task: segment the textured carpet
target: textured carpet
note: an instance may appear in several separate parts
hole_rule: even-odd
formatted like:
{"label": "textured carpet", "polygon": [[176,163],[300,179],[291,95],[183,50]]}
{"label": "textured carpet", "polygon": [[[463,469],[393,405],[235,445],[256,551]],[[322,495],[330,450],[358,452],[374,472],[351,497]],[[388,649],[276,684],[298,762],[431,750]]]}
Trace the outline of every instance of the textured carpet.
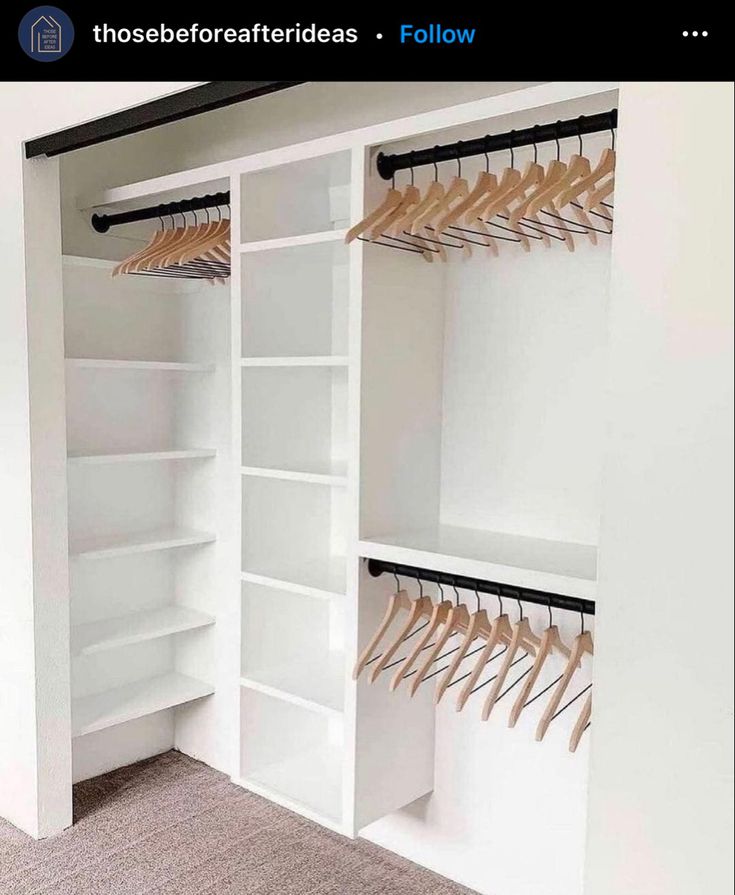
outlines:
{"label": "textured carpet", "polygon": [[177,752],[169,753],[76,785],[74,792],[75,826],[55,838],[36,842],[0,820],[0,894],[5,895],[257,895],[468,895],[470,891],[362,840],[349,841],[231,784],[225,776]]}

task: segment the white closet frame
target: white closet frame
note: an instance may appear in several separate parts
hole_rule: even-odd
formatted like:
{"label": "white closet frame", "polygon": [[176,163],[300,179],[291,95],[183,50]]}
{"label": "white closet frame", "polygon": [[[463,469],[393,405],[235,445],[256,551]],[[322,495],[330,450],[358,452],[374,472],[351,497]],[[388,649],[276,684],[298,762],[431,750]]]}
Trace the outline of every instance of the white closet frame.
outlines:
{"label": "white closet frame", "polygon": [[[343,592],[332,597],[343,601],[343,701],[339,710],[256,681],[242,682],[240,637],[243,608],[241,554],[243,520],[240,500],[232,527],[234,534],[224,548],[228,550],[229,583],[216,621],[232,630],[232,643],[227,652],[226,674],[212,683],[218,691],[224,690],[232,708],[232,721],[216,735],[227,740],[233,766],[221,768],[236,782],[340,833],[353,837],[366,824],[431,791],[433,778],[433,705],[420,699],[408,715],[387,700],[360,701],[351,672],[358,650],[358,598],[370,599],[371,585],[361,580],[361,558],[370,556],[477,577],[494,579],[591,598],[595,598],[594,555],[571,556],[566,570],[548,573],[531,561],[523,569],[523,552],[536,549],[527,543],[512,548],[513,561],[483,562],[466,553],[431,546],[359,539],[362,336],[363,243],[355,242],[345,249],[349,262],[347,351],[335,357],[318,357],[308,360],[243,359],[242,332],[243,287],[241,259],[261,253],[332,242],[338,246],[344,232],[331,230],[245,242],[241,222],[248,219],[247,177],[270,169],[348,153],[350,213],[353,222],[362,218],[368,166],[373,165],[376,148],[389,142],[427,135],[434,131],[533,110],[540,123],[546,120],[545,107],[617,90],[616,81],[546,84],[194,169],[112,188],[78,199],[79,209],[106,211],[164,201],[169,196],[199,195],[223,189],[231,190],[233,269],[231,287],[232,484],[253,481],[337,490],[344,494],[341,536],[345,546],[346,573]],[[242,469],[242,374],[250,368],[275,368],[281,365],[303,373],[306,366],[330,368],[347,377],[346,420],[346,472],[342,474]],[[243,689],[265,700],[278,700],[298,711],[313,711],[320,723],[341,725],[340,769],[341,797],[336,811],[323,812],[309,803],[243,776],[239,768],[242,724],[239,709]],[[369,732],[379,730],[399,744],[388,763],[375,758]],[[67,754],[71,725],[57,722],[46,731],[50,745]],[[285,590],[311,598],[330,598],[330,591],[292,582]],[[275,583],[253,573],[248,581],[267,588]],[[419,757],[410,742],[418,737],[427,746]],[[65,784],[71,793],[71,778]]]}

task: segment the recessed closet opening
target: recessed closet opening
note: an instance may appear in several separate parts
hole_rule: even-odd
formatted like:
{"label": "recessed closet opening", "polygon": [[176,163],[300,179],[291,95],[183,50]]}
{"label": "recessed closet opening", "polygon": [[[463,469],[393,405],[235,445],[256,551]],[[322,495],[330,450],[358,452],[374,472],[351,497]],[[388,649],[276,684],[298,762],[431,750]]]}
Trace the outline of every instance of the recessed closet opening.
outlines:
{"label": "recessed closet opening", "polygon": [[[396,250],[366,236],[348,241],[348,234],[390,190],[466,178],[471,187],[484,170],[501,178],[506,167],[567,160],[581,148],[574,135],[500,152],[398,170],[394,185],[376,172],[377,158],[608,111],[618,104],[610,85],[516,85],[511,93],[351,132],[335,125],[324,138],[119,186],[111,180],[77,196],[78,217],[64,219],[70,245],[95,243],[95,257],[67,254],[63,266],[67,516],[69,556],[71,731],[75,781],[175,748],[226,773],[235,783],[344,835],[364,837],[482,891],[541,891],[554,865],[549,895],[578,893],[584,846],[588,738],[573,756],[568,748],[573,711],[559,719],[541,745],[533,738],[545,700],[529,705],[511,730],[505,701],[487,724],[480,719],[484,691],[458,713],[455,689],[438,702],[435,687],[451,653],[421,671],[434,641],[418,649],[412,676],[391,684],[422,635],[404,641],[370,683],[379,659],[355,676],[358,660],[399,592],[406,592],[397,619],[423,597],[427,614],[448,603],[520,624],[519,612],[540,637],[552,618],[566,644],[581,634],[579,612],[518,601],[523,588],[590,602],[596,597],[611,234],[573,234],[574,252],[552,222],[522,242],[500,218],[493,232],[497,253],[469,238],[459,251],[449,237],[445,254]],[[602,130],[582,136],[582,150],[594,162],[612,141]],[[435,580],[368,567],[370,559],[445,576]],[[519,597],[472,591],[472,579],[515,587]],[[200,258],[177,253],[194,230],[207,247]],[[533,858],[518,872],[517,840],[531,839]],[[91,214],[113,216],[110,232],[91,232]],[[575,685],[589,686],[591,659],[586,653]],[[539,689],[561,672],[551,662]],[[119,223],[114,216],[132,212],[144,219]]]}

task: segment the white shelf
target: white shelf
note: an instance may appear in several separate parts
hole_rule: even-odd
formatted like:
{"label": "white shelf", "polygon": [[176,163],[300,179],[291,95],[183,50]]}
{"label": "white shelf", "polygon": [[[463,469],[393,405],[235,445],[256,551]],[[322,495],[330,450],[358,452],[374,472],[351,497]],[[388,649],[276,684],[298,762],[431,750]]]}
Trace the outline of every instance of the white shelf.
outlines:
{"label": "white shelf", "polygon": [[208,532],[172,528],[132,534],[81,540],[70,546],[70,556],[82,559],[101,558],[205,544],[216,540],[216,535]]}
{"label": "white shelf", "polygon": [[339,355],[325,356],[259,357],[258,356],[242,358],[240,363],[244,367],[346,367],[349,363],[349,357]]}
{"label": "white shelf", "polygon": [[295,656],[293,662],[285,662],[274,667],[246,671],[241,678],[241,685],[248,688],[319,713],[338,716],[342,714],[344,691],[344,653],[333,652],[328,653],[324,661],[307,663]]}
{"label": "white shelf", "polygon": [[246,253],[263,251],[328,242],[335,242],[344,241],[347,233],[347,228],[342,228],[310,233],[289,237],[252,241],[241,244],[240,251]]}
{"label": "white shelf", "polygon": [[212,694],[215,688],[202,681],[176,673],[172,673],[139,681],[107,691],[73,700],[72,713],[73,719],[72,728],[74,737],[81,736],[183,704]]}
{"label": "white shelf", "polygon": [[361,540],[359,546],[360,556],[432,569],[514,585],[553,592],[586,599],[595,599],[597,550],[595,546],[541,539],[445,525],[436,528]]}
{"label": "white shelf", "polygon": [[121,617],[73,626],[71,634],[71,643],[72,653],[76,655],[88,655],[107,650],[168,636],[214,624],[215,620],[213,616],[181,606],[168,606],[162,608],[133,613]]}
{"label": "white shelf", "polygon": [[68,462],[77,465],[88,465],[166,461],[172,461],[192,459],[211,458],[216,456],[216,449],[193,448],[192,449],[170,450],[142,452],[110,453],[73,453],[68,455]]}
{"label": "white shelf", "polygon": [[279,588],[286,591],[302,593],[311,596],[329,599],[344,596],[346,583],[346,566],[344,558],[333,558],[329,560],[314,560],[289,567],[282,565],[276,568],[251,568],[242,571],[242,580],[257,584]]}
{"label": "white shelf", "polygon": [[333,464],[329,466],[325,464],[322,468],[331,471],[310,471],[252,466],[245,466],[241,468],[242,475],[252,477],[270,478],[290,481],[294,481],[333,486],[345,487],[347,483],[346,464]]}
{"label": "white shelf", "polygon": [[340,598],[344,596],[344,589],[340,591],[327,590],[297,583],[253,572],[241,572],[241,580],[244,582],[269,587],[318,599],[330,600],[336,598]]}
{"label": "white shelf", "polygon": [[342,751],[336,748],[328,746],[322,749],[300,752],[286,759],[263,767],[233,781],[239,785],[304,816],[335,830],[340,830],[342,811],[341,795],[342,791]]}
{"label": "white shelf", "polygon": [[85,369],[131,370],[185,372],[211,372],[217,366],[213,363],[176,362],[162,361],[127,360],[87,358],[67,358],[66,363],[69,367]]}

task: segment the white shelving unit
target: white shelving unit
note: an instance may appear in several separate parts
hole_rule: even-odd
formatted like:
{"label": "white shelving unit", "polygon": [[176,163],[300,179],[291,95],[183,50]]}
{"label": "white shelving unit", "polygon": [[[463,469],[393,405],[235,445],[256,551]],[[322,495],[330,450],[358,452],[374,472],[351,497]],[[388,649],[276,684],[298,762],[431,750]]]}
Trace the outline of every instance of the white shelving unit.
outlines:
{"label": "white shelving unit", "polygon": [[347,836],[433,791],[435,710],[429,687],[411,699],[350,678],[355,658],[382,615],[393,580],[369,577],[361,556],[595,599],[602,379],[606,330],[607,252],[579,243],[575,253],[502,250],[500,257],[440,265],[358,241],[344,245],[346,230],[386,193],[373,165],[377,151],[397,152],[611,108],[610,86],[550,85],[224,163],[108,190],[94,204],[111,210],[230,189],[233,262],[230,289],[110,276],[110,264],[77,260],[65,265],[65,351],[69,564],[71,583],[73,732],[78,756],[107,726],[121,726],[101,747],[107,767],[134,762],[165,742],[224,771],[243,786]]}
{"label": "white shelving unit", "polygon": [[[67,430],[67,473],[71,607],[72,711],[75,779],[83,779],[99,767],[131,762],[159,750],[165,742],[205,756],[217,766],[215,725],[218,709],[214,652],[220,608],[216,583],[222,556],[213,546],[227,520],[219,496],[224,469],[218,457],[228,458],[231,440],[229,395],[221,388],[229,362],[227,346],[227,291],[182,281],[110,276],[110,263],[76,257],[64,263],[64,316]],[[94,738],[111,726],[120,726],[119,733],[104,740]]]}
{"label": "white shelving unit", "polygon": [[[240,341],[242,356],[234,375],[241,387],[242,575],[242,642],[239,783],[336,830],[349,828],[343,805],[345,672],[345,605],[347,590],[346,540],[351,508],[347,445],[348,395],[351,360],[348,343],[349,253],[343,244],[346,230],[334,215],[349,217],[350,155],[345,154],[296,162],[292,165],[243,176]],[[286,188],[294,188],[297,209],[285,224],[282,215],[271,220],[253,209],[274,206]]]}

